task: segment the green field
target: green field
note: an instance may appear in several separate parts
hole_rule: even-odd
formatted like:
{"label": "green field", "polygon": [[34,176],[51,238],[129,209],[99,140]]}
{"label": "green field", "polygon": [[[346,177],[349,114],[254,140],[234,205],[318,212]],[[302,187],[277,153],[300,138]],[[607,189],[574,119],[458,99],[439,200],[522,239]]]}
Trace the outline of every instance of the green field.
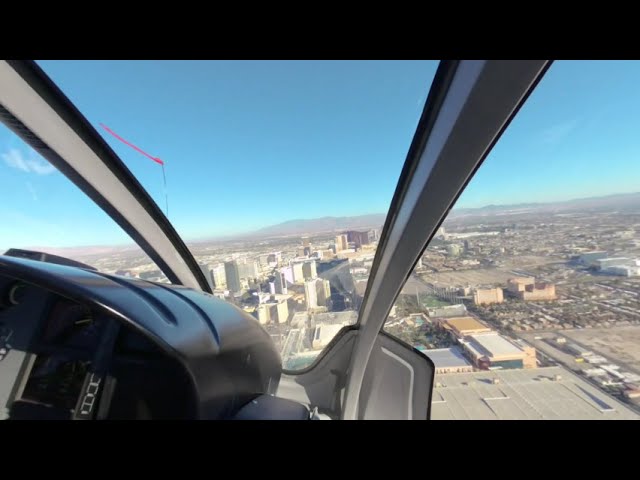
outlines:
{"label": "green field", "polygon": [[420,296],[420,301],[424,307],[429,308],[433,308],[451,305],[450,303],[440,299],[434,296],[426,295],[428,296]]}

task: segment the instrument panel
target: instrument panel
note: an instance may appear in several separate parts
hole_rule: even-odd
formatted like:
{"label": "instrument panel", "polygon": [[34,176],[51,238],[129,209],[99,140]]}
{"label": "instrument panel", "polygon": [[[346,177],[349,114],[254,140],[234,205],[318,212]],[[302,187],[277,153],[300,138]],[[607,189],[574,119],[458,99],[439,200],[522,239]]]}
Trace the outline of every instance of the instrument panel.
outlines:
{"label": "instrument panel", "polygon": [[[71,418],[75,415],[86,379],[92,373],[92,365],[106,322],[104,317],[94,315],[89,308],[20,281],[6,281],[0,283],[1,290],[0,319],[0,385],[4,385],[4,417],[14,418],[13,405],[19,404],[18,413],[28,411],[30,416],[39,416],[37,412],[47,410],[47,415],[57,418]],[[13,382],[13,389],[9,392],[7,387]]]}
{"label": "instrument panel", "polygon": [[131,419],[213,419],[230,418],[245,404],[260,395],[276,393],[281,371],[281,358],[269,335],[253,318],[235,306],[202,292],[177,285],[162,285],[138,279],[129,279],[82,268],[0,255],[0,418]]}

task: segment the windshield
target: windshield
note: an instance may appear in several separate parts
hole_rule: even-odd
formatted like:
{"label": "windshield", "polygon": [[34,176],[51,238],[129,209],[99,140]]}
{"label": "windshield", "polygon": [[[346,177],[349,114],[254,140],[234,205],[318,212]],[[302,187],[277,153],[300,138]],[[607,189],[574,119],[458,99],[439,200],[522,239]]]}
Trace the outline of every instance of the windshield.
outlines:
{"label": "windshield", "polygon": [[[311,363],[342,327],[355,323],[388,207],[437,67],[438,61],[212,61],[39,61],[40,65],[106,140],[163,211],[190,248],[217,296],[239,305],[262,323],[280,348],[286,369],[302,369]],[[2,239],[3,247],[32,248],[77,259],[110,273],[128,274],[154,280],[167,279],[115,223],[62,175],[7,131],[3,131],[5,181],[18,201],[11,207],[16,230]]]}
{"label": "windshield", "polygon": [[640,62],[555,62],[468,184],[419,259],[387,319],[384,330],[432,358],[436,370],[431,412],[432,419],[512,419],[637,419],[640,412],[640,214],[640,170],[637,126],[640,121]]}

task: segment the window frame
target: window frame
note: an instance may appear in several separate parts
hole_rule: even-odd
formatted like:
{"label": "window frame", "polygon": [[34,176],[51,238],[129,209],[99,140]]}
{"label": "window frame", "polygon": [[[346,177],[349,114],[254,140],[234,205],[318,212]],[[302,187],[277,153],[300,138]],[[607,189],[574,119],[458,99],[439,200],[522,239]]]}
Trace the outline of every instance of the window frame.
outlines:
{"label": "window frame", "polygon": [[211,289],[197,262],[171,223],[156,203],[118,156],[77,108],[33,60],[2,60],[0,64],[0,120],[11,130],[65,175],[112,218],[142,249],[163,272],[171,282],[211,293]]}
{"label": "window frame", "polygon": [[351,359],[343,409],[343,419],[357,419],[359,396],[368,362],[376,339],[382,330],[388,314],[415,265],[457,199],[500,137],[551,65],[553,60],[463,60],[459,61],[442,61],[437,71],[390,207],[373,264],[357,323],[359,330]]}

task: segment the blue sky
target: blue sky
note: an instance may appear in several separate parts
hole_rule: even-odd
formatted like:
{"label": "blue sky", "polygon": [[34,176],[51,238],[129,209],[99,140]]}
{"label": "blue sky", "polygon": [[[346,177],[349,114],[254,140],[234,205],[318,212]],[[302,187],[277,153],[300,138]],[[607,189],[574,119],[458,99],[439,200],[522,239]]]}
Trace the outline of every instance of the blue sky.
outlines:
{"label": "blue sky", "polygon": [[[186,239],[240,233],[291,219],[386,212],[438,62],[167,62],[41,61],[41,65],[97,129],[102,122],[144,150],[166,161],[171,221]],[[640,121],[640,62],[556,62],[518,115],[460,199],[458,207],[567,199],[640,190],[639,129]],[[7,224],[0,246],[63,246],[129,243],[128,238],[116,224],[68,181],[6,129],[0,125],[0,193],[9,200],[0,205],[0,214]],[[164,204],[161,168],[101,130],[105,138],[162,208]]]}

